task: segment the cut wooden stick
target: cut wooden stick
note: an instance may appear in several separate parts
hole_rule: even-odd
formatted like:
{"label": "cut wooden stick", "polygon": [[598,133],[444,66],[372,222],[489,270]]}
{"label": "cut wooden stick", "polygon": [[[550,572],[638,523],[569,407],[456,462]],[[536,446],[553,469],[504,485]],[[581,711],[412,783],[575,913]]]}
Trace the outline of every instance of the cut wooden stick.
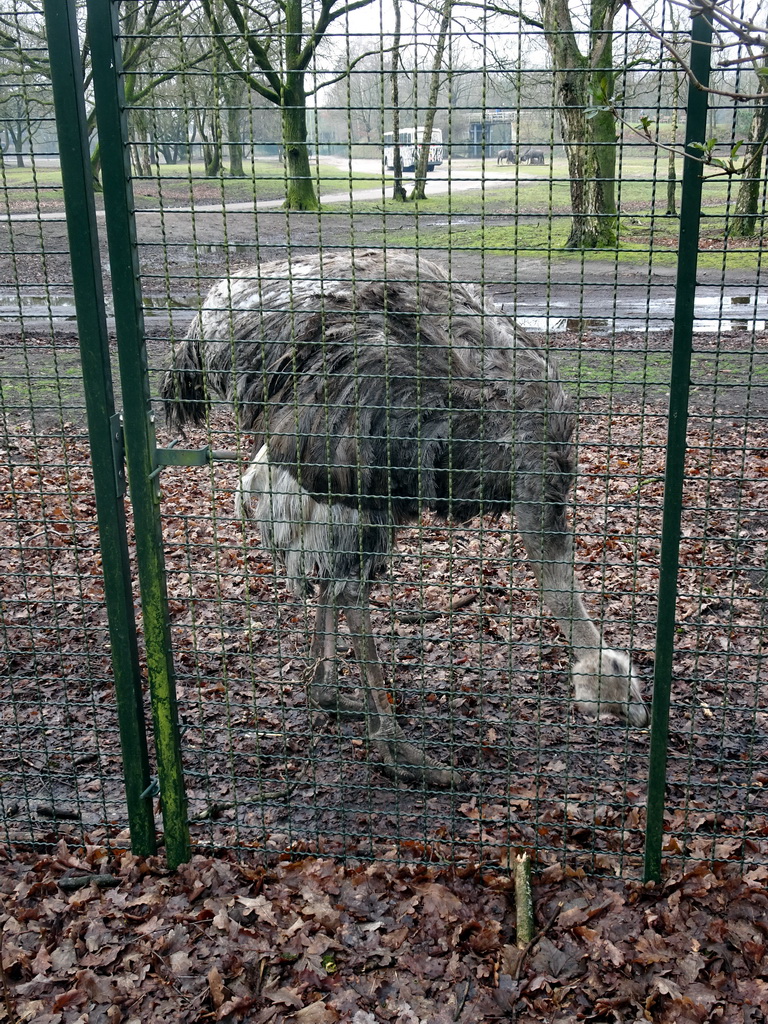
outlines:
{"label": "cut wooden stick", "polygon": [[516,917],[516,944],[519,950],[525,949],[532,941],[534,934],[534,924],[533,901],[531,882],[531,862],[530,855],[526,852],[516,856],[514,873],[515,883]]}

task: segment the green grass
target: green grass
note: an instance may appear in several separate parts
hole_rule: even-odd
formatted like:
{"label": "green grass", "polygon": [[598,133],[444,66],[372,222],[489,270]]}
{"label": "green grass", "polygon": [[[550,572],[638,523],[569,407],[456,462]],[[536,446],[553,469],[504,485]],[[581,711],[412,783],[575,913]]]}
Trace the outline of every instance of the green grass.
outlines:
{"label": "green grass", "polygon": [[[585,256],[590,259],[641,265],[674,266],[677,259],[677,219],[653,218],[652,226],[639,233],[625,218],[620,221],[618,244],[615,248],[574,251],[565,249],[570,227],[570,218],[565,215],[550,217],[545,214],[519,216],[508,223],[493,223],[492,216],[486,213],[481,224],[446,224],[437,226],[420,211],[418,226],[397,228],[397,242],[400,246],[476,250],[497,255],[523,254],[536,255],[549,254],[550,258],[562,261],[581,261]],[[711,251],[701,251],[698,265],[709,268],[746,269],[754,268],[760,240],[745,247],[721,249],[724,222],[707,223],[703,240],[711,239],[719,247]],[[393,231],[379,233],[379,241],[393,237]],[[647,223],[651,224],[651,214],[645,214]]]}
{"label": "green grass", "polygon": [[[674,266],[677,257],[678,217],[666,217],[666,181],[649,178],[652,162],[635,160],[624,163],[623,170],[637,176],[624,178],[616,192],[620,207],[617,247],[600,250],[564,251],[571,225],[570,190],[564,161],[556,162],[550,179],[549,167],[531,169],[546,172],[545,178],[530,179],[528,168],[511,168],[510,182],[489,188],[432,196],[418,203],[398,203],[392,200],[355,203],[355,213],[399,217],[396,240],[403,246],[480,250],[493,254],[547,253],[558,261],[579,261],[583,258],[647,266],[651,258],[656,266]],[[760,240],[722,247],[727,212],[728,184],[720,178],[705,182],[700,266],[730,269],[753,269]],[[493,179],[500,177],[487,167]],[[707,252],[707,241],[712,243],[713,249]],[[385,232],[381,230],[379,241],[384,241]]]}
{"label": "green grass", "polygon": [[[558,358],[561,379],[568,388],[582,395],[598,395],[606,397],[635,396],[641,393],[649,397],[662,397],[669,390],[672,364],[671,353],[660,351],[615,352],[590,349],[580,354],[571,351],[559,353]],[[768,381],[768,360],[743,353],[711,352],[695,352],[692,357],[691,376],[692,387],[720,385],[746,388],[755,383],[764,384]]]}
{"label": "green grass", "polygon": [[[494,160],[455,160],[450,167],[457,186],[451,193],[432,194],[418,203],[392,201],[392,176],[348,172],[322,160],[312,165],[315,184],[328,215],[338,215],[341,204],[327,202],[330,195],[348,196],[347,207],[353,217],[363,217],[367,242],[382,244],[396,233],[399,246],[480,250],[496,254],[549,254],[548,258],[563,261],[587,259],[641,265],[674,266],[679,219],[665,216],[667,162],[626,149],[622,155],[617,195],[621,211],[616,248],[573,252],[563,250],[570,230],[570,194],[567,163],[563,157],[541,166],[514,165],[497,167]],[[133,179],[136,206],[147,209],[283,200],[285,192],[285,167],[275,159],[262,159],[247,165],[244,178],[221,176],[205,178],[202,164],[161,165],[151,177]],[[753,269],[760,240],[728,244],[724,253],[721,242],[726,224],[727,203],[733,198],[723,177],[705,181],[700,266],[727,270]],[[7,190],[7,204],[43,202],[62,201],[60,172],[54,168],[17,168],[5,165],[0,182]],[[383,197],[375,200],[355,200],[356,191],[380,187]],[[475,188],[458,191],[460,179],[482,174]]]}
{"label": "green grass", "polygon": [[49,202],[53,199],[63,202],[64,197],[60,170],[56,168],[17,168],[2,164],[0,168],[0,187],[4,194],[2,207],[12,210],[17,203],[29,204],[39,201]]}
{"label": "green grass", "polygon": [[[285,194],[285,169],[277,160],[263,160],[245,165],[244,177],[233,178],[225,174],[206,177],[202,163],[169,165],[163,164],[148,177],[133,176],[133,188],[137,206],[145,208],[224,202],[244,202],[282,200]],[[63,199],[61,174],[58,168],[18,168],[5,165],[0,176],[0,187],[6,191],[8,204],[41,200]],[[381,182],[381,176],[348,172],[321,163],[319,167],[312,165],[312,173],[316,188],[326,194],[371,187]]]}

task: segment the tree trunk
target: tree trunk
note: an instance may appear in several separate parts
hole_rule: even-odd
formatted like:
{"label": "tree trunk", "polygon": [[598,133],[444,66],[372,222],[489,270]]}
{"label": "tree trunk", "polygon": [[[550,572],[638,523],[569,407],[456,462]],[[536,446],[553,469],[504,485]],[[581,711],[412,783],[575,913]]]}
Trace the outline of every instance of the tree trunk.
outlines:
{"label": "tree trunk", "polygon": [[415,170],[415,183],[410,199],[415,200],[422,200],[426,198],[426,185],[430,146],[438,99],[442,63],[448,29],[450,25],[453,4],[453,0],[444,0],[441,15],[441,19],[431,78],[427,112],[425,117],[423,138]]}
{"label": "tree trunk", "polygon": [[90,158],[91,175],[92,179],[92,185],[95,192],[100,193],[103,191],[102,185],[100,180],[101,168],[101,164],[100,147],[98,141],[93,145]]}
{"label": "tree trunk", "polygon": [[676,188],[677,184],[676,165],[676,153],[679,117],[680,77],[676,68],[673,71],[672,114],[670,148],[668,155],[668,177],[666,191],[666,216],[677,216],[677,199]]}
{"label": "tree trunk", "polygon": [[235,106],[229,106],[227,111],[228,131],[229,169],[230,177],[244,177],[241,111]]}
{"label": "tree trunk", "polygon": [[[742,177],[736,199],[736,212],[729,230],[729,235],[739,237],[753,237],[757,231],[759,206],[762,176],[762,167],[768,132],[768,78],[760,76],[758,91],[761,98],[757,100],[750,125],[749,140],[746,150],[747,159],[752,161]],[[762,65],[768,70],[768,57]]]}
{"label": "tree trunk", "polygon": [[233,177],[244,177],[245,175],[243,160],[243,146],[242,142],[229,142],[229,174]]}
{"label": "tree trunk", "polygon": [[[614,246],[616,242],[617,212],[616,203],[616,147],[617,139],[615,115],[610,111],[599,111],[591,120],[592,139],[599,177],[595,195],[595,207],[601,226],[599,233],[600,239],[599,244]],[[599,73],[592,76],[593,81],[597,77],[601,80],[597,88],[601,88],[605,77]],[[596,90],[593,89],[592,101],[594,102]],[[614,86],[611,81],[611,93]]]}
{"label": "tree trunk", "polygon": [[[22,121],[17,124],[17,130],[11,134],[14,142],[15,155],[17,168],[24,168],[25,164],[23,152],[24,125]],[[31,139],[30,141],[30,149],[31,147]]]}
{"label": "tree trunk", "polygon": [[547,42],[551,55],[564,144],[569,167],[572,214],[571,230],[565,248],[574,249],[612,247],[616,245],[615,167],[616,157],[616,130],[614,113],[607,109],[600,110],[592,117],[586,116],[589,108],[604,106],[613,89],[611,33],[614,11],[612,0],[592,0],[590,15],[590,53],[588,58],[581,53],[572,24],[567,0],[540,0]]}
{"label": "tree trunk", "polygon": [[217,141],[207,141],[203,143],[204,172],[206,176],[218,176],[222,170],[221,148]]}
{"label": "tree trunk", "polygon": [[241,177],[245,176],[243,160],[243,102],[244,83],[239,79],[224,79],[221,84],[221,89],[227,112],[227,134],[229,158],[229,174],[233,177]]}
{"label": "tree trunk", "polygon": [[283,141],[288,182],[286,193],[285,207],[290,210],[318,210],[319,205],[311,174],[307,144],[307,127],[305,81],[305,70],[301,64],[301,52],[303,36],[303,12],[300,0],[293,0],[285,5],[285,50],[286,76],[281,102]]}
{"label": "tree trunk", "polygon": [[398,79],[400,58],[401,16],[400,0],[393,0],[395,23],[392,49],[391,78],[393,121],[393,136],[394,154],[393,158],[394,172],[393,197],[395,201],[404,202],[408,199],[403,183],[402,157],[399,144],[400,118],[399,81]]}
{"label": "tree trunk", "polygon": [[149,157],[149,148],[147,142],[137,140],[130,148],[132,162],[134,166],[136,175],[140,177],[150,177],[152,174],[152,169]]}
{"label": "tree trunk", "polygon": [[302,85],[300,101],[295,97],[292,102],[287,95],[282,108],[283,149],[286,168],[287,184],[285,207],[290,210],[318,210],[319,204],[312,179],[307,142],[306,109]]}
{"label": "tree trunk", "polygon": [[616,244],[615,226],[616,218],[613,182],[609,176],[614,173],[608,159],[600,158],[600,150],[595,144],[596,140],[585,113],[588,100],[586,76],[582,73],[556,75],[564,142],[569,169],[572,216],[571,230],[566,245],[568,249],[611,247]]}

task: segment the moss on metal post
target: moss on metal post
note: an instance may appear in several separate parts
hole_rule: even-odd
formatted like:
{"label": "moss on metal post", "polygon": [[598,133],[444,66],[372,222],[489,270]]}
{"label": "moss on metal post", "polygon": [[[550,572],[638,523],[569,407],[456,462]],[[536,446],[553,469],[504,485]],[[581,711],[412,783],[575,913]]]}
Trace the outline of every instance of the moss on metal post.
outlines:
{"label": "moss on metal post", "polygon": [[126,140],[125,110],[116,3],[90,0],[87,6],[89,35],[92,53],[95,103],[102,160],[103,186],[122,388],[129,400],[125,402],[124,419],[126,452],[132,504],[136,523],[136,546],[141,592],[148,676],[150,684],[167,859],[173,869],[190,857],[190,843],[173,667],[158,493],[153,476],[156,466],[156,445],[147,372],[147,360],[139,280],[133,198]]}
{"label": "moss on metal post", "polygon": [[685,146],[686,158],[683,171],[667,440],[658,604],[645,851],[645,879],[658,881],[661,877],[661,866],[671,685],[677,620],[676,612],[691,365],[703,175],[704,167],[695,144],[705,142],[707,120],[712,26],[703,13],[692,19],[691,36],[691,69],[696,81],[689,83]]}
{"label": "moss on metal post", "polygon": [[71,259],[96,503],[123,764],[132,851],[144,857],[155,852],[156,844],[152,803],[141,796],[149,784],[150,772],[142,698],[142,684],[133,603],[124,502],[116,482],[110,434],[114,427],[114,396],[108,348],[109,343],[98,244],[95,206],[90,169],[85,107],[74,0],[46,0],[45,13]]}

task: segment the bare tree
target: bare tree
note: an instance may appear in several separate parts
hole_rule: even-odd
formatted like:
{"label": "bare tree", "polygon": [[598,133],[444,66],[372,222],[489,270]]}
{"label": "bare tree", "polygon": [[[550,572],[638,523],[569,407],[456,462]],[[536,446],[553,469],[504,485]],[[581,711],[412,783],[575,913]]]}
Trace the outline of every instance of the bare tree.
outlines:
{"label": "bare tree", "polygon": [[220,89],[223,103],[226,109],[226,140],[229,156],[229,176],[242,178],[245,174],[243,157],[244,143],[244,128],[243,103],[246,90],[245,84],[240,77],[230,73],[223,72],[220,77]]}
{"label": "bare tree", "polygon": [[496,15],[517,20],[544,38],[550,56],[562,137],[569,167],[572,221],[566,248],[588,248],[615,245],[617,215],[614,183],[616,168],[617,120],[611,103],[616,75],[612,48],[614,20],[625,0],[586,0],[578,7],[569,0],[538,0],[538,17],[531,16],[516,0],[467,0],[462,6],[481,9],[484,17]]}
{"label": "bare tree", "polygon": [[[350,73],[351,66],[308,89],[306,79],[316,57],[318,49],[331,25],[351,12],[369,5],[373,0],[319,0],[319,4],[309,7],[301,0],[221,0],[233,27],[229,29],[215,0],[203,0],[203,5],[220,47],[229,65],[252,90],[278,107],[282,118],[282,143],[286,160],[287,182],[286,207],[295,210],[316,210],[319,205],[312,178],[308,152],[307,98]],[[245,42],[250,62],[247,66],[232,46],[233,37]]]}
{"label": "bare tree", "polygon": [[[183,69],[179,67],[174,54],[166,45],[166,38],[181,35],[180,23],[190,5],[190,0],[169,4],[154,0],[124,0],[120,7],[123,77],[126,104],[129,110],[143,104],[158,85],[176,77]],[[90,44],[86,33],[83,44],[82,55],[86,92],[90,84]],[[100,151],[97,143],[92,146],[91,164],[95,187],[100,189]],[[96,127],[95,110],[88,114],[88,131],[93,136]],[[208,54],[204,52],[197,56],[196,61],[204,61]]]}
{"label": "bare tree", "polygon": [[569,167],[572,221],[566,248],[585,248],[613,246],[616,240],[616,207],[614,183],[616,171],[616,118],[608,105],[598,106],[600,98],[612,97],[615,77],[612,46],[613,25],[616,14],[622,5],[621,0],[591,0],[588,10],[588,24],[583,35],[586,53],[581,51],[580,34],[571,14],[569,0],[540,0],[543,25],[551,56],[564,145]]}
{"label": "bare tree", "polygon": [[454,4],[454,0],[443,0],[430,80],[429,97],[424,123],[423,137],[419,151],[418,160],[415,170],[415,184],[410,198],[415,201],[426,198],[426,185],[429,154],[443,68],[443,57]]}
{"label": "bare tree", "polygon": [[24,152],[32,149],[33,138],[50,117],[53,100],[49,86],[50,74],[45,47],[45,27],[40,4],[32,4],[19,11],[19,4],[10,4],[4,0],[0,5],[0,115],[2,122],[0,144],[3,154],[13,154],[17,167],[25,167]]}
{"label": "bare tree", "polygon": [[351,38],[345,41],[343,56],[339,55],[346,65],[356,65],[346,79],[336,82],[327,92],[328,107],[337,120],[343,120],[345,132],[351,131],[350,141],[378,142],[381,130],[382,110],[382,97],[385,84],[385,62],[386,52],[381,46],[378,37],[367,37],[360,39]]}
{"label": "bare tree", "polygon": [[[167,44],[167,39],[181,34],[177,27],[190,5],[190,0],[167,5],[159,1],[125,0],[120,6],[120,19],[124,94],[134,138],[131,157],[139,173],[147,173],[152,147],[148,136],[149,118],[141,107],[158,87],[173,79],[185,69],[175,52]],[[25,31],[34,41],[25,46],[18,37],[14,40],[14,8],[4,4],[0,11],[0,48],[6,60],[14,50],[18,64],[26,69],[44,69],[48,78],[47,60],[40,57],[47,47],[42,10],[42,0],[26,0],[24,12]],[[87,125],[91,146],[91,165],[95,189],[100,190],[100,151],[96,135],[96,111],[91,107],[87,116]],[[90,43],[86,29],[81,48],[81,59],[86,99],[90,97],[91,76]],[[198,60],[207,60],[207,54],[200,54]]]}

